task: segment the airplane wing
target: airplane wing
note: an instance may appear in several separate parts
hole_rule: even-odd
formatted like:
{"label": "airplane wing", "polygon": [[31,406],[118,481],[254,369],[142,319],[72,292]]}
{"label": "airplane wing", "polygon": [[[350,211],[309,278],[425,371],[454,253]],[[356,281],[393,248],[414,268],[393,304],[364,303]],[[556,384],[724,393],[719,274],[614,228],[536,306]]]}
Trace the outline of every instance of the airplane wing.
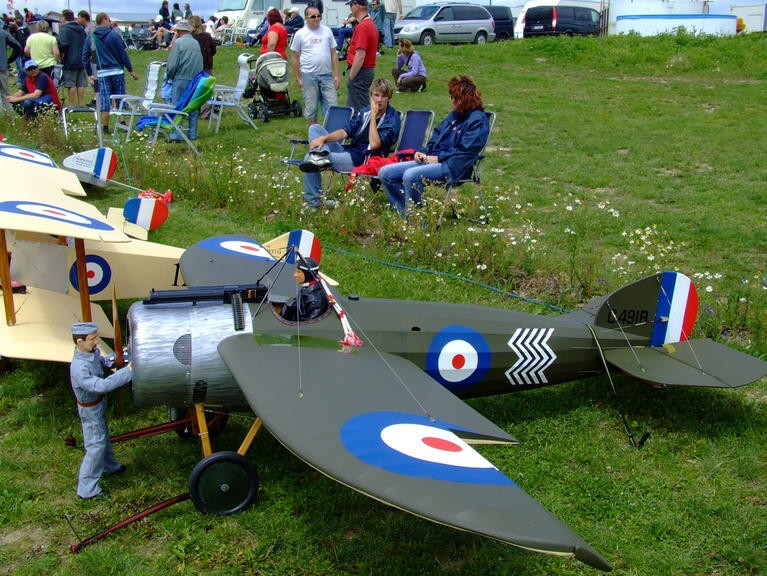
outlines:
{"label": "airplane wing", "polygon": [[605,359],[612,365],[634,378],[656,385],[672,385],[718,387],[739,387],[755,381],[767,375],[767,362],[707,339],[697,339],[654,347],[605,350]]}
{"label": "airplane wing", "polygon": [[92,205],[65,195],[82,188],[76,177],[69,172],[44,166],[36,166],[33,171],[18,169],[26,163],[8,159],[0,156],[0,171],[3,175],[4,182],[0,190],[0,229],[42,233],[57,236],[114,242],[126,242],[130,239],[116,228]]}
{"label": "airplane wing", "polygon": [[243,334],[224,339],[218,346],[219,353],[242,389],[246,399],[274,436],[298,457],[336,481],[380,501],[438,523],[488,536],[526,549],[575,558],[607,571],[611,566],[583,540],[469,446],[469,441],[514,442],[512,437],[472,409],[407,360],[365,348],[341,353],[336,342],[303,337],[301,349],[290,345],[291,339]]}
{"label": "airplane wing", "polygon": [[[3,320],[0,324],[0,356],[14,358],[63,362],[71,362],[74,345],[71,336],[71,323],[81,321],[81,311],[79,298],[56,292],[31,287],[26,294],[13,294],[16,313],[16,323],[13,327],[6,324],[4,311],[0,312],[3,316]],[[100,306],[92,303],[91,310],[93,321],[98,324],[100,337],[114,338],[114,330],[109,320]],[[101,343],[100,347],[103,353],[109,353],[108,347]]]}
{"label": "airplane wing", "polygon": [[253,238],[243,235],[226,235],[205,239],[190,247],[185,251],[180,260],[180,270],[188,286],[207,286],[227,284],[253,284],[259,280],[281,295],[295,295],[295,281],[293,277],[293,266],[277,261],[263,245]]}

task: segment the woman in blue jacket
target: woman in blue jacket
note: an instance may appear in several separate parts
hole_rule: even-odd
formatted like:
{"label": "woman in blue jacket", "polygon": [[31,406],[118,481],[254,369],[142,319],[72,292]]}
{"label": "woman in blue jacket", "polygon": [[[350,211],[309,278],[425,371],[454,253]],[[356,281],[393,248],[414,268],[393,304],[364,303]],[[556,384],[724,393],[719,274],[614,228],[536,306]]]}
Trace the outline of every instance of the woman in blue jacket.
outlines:
{"label": "woman in blue jacket", "polygon": [[413,161],[390,164],[381,168],[378,175],[392,205],[403,217],[413,205],[420,206],[424,183],[437,183],[444,184],[455,183],[469,175],[487,140],[489,133],[489,121],[483,109],[482,96],[473,80],[469,76],[452,77],[448,84],[453,109],[433,131],[431,139],[423,149],[415,153]]}

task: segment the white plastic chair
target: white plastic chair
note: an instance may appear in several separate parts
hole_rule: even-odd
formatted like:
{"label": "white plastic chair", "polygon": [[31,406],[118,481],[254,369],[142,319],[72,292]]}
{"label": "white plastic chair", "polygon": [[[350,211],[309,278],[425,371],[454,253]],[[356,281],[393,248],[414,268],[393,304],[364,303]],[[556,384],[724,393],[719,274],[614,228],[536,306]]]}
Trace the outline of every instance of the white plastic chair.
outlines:
{"label": "white plastic chair", "polygon": [[162,72],[167,62],[159,61],[153,61],[148,65],[143,96],[120,94],[111,95],[112,106],[110,112],[110,117],[117,117],[114,127],[115,135],[119,129],[126,133],[126,142],[128,141],[133,130],[136,119],[149,113],[149,108],[155,101],[162,85]]}
{"label": "white plastic chair", "polygon": [[254,129],[258,129],[247,109],[242,102],[243,95],[248,83],[250,71],[250,61],[254,56],[248,53],[244,53],[239,55],[237,59],[239,71],[237,83],[235,87],[224,85],[216,85],[213,97],[209,102],[211,107],[208,126],[210,128],[215,119],[215,133],[218,133],[222,116],[225,109],[230,108],[234,109],[243,121]]}

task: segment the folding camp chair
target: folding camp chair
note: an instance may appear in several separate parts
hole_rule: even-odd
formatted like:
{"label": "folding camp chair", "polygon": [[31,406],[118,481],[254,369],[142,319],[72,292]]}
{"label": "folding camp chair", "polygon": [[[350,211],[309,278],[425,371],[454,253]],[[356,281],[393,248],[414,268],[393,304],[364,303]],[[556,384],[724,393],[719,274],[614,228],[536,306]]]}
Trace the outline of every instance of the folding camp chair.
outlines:
{"label": "folding camp chair", "polygon": [[[76,131],[81,132],[87,130],[94,129],[99,143],[99,147],[103,146],[103,137],[101,124],[98,109],[90,107],[63,107],[61,113],[64,136],[67,141],[71,133]],[[83,124],[79,122],[73,122],[72,115],[84,115],[93,119],[92,123]]]}
{"label": "folding camp chair", "polygon": [[258,129],[247,109],[242,103],[243,95],[248,84],[250,69],[250,61],[254,56],[248,53],[244,53],[239,55],[237,59],[239,71],[237,83],[235,87],[224,85],[216,85],[213,96],[209,103],[211,107],[208,125],[209,129],[214,120],[216,121],[215,133],[218,133],[222,116],[225,109],[230,108],[234,109],[243,121],[254,129]]}
{"label": "folding camp chair", "polygon": [[[421,149],[425,144],[431,132],[435,114],[432,110],[408,110],[402,122],[400,132],[394,154],[397,155],[404,151]],[[360,173],[354,175],[370,179],[370,184],[374,191],[377,191],[380,186],[380,182],[376,176],[369,174]]]}
{"label": "folding camp chair", "polygon": [[[354,112],[353,107],[343,106],[330,106],[325,116],[323,125],[329,133],[344,127],[347,125]],[[286,168],[283,177],[284,182],[291,166],[299,166],[303,161],[306,152],[301,152],[299,157],[296,157],[296,151],[298,146],[308,146],[309,140],[305,139],[290,139],[291,147],[290,155],[282,159],[282,162],[286,164]]]}
{"label": "folding camp chair", "polygon": [[142,96],[122,94],[114,94],[110,96],[112,103],[110,114],[110,118],[115,117],[114,132],[116,136],[120,129],[126,133],[125,140],[128,141],[134,126],[134,122],[140,117],[149,113],[149,108],[154,102],[160,90],[162,82],[162,72],[167,62],[159,61],[153,61],[148,65],[144,92]]}
{"label": "folding camp chair", "polygon": [[213,93],[215,84],[215,78],[201,71],[193,80],[176,106],[161,104],[152,104],[149,109],[149,114],[140,118],[136,125],[136,130],[140,130],[150,125],[153,129],[151,143],[154,148],[161,130],[168,136],[178,134],[181,138],[196,155],[201,155],[186,133],[186,129],[181,127],[181,123],[193,112],[197,110],[210,99]]}
{"label": "folding camp chair", "polygon": [[[477,189],[479,194],[481,206],[485,206],[485,200],[480,185],[479,168],[485,155],[485,150],[494,126],[496,118],[496,112],[485,112],[488,118],[489,126],[488,136],[479,155],[472,168],[471,172],[468,177],[457,182],[446,185],[446,192],[441,212],[437,224],[437,228],[441,227],[445,212],[453,192],[454,188],[469,182],[473,182]],[[480,218],[479,223],[486,224],[486,218]],[[458,217],[457,213],[453,207],[453,213]]]}

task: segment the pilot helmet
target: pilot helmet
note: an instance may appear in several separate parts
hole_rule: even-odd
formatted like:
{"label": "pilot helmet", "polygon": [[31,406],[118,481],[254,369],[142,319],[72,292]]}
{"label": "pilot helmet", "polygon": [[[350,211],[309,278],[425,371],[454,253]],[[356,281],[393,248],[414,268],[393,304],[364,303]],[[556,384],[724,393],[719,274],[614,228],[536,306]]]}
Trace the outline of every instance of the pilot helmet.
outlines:
{"label": "pilot helmet", "polygon": [[305,282],[310,282],[318,278],[319,269],[319,265],[316,260],[310,257],[303,258],[299,258],[297,265],[298,269],[304,273]]}

